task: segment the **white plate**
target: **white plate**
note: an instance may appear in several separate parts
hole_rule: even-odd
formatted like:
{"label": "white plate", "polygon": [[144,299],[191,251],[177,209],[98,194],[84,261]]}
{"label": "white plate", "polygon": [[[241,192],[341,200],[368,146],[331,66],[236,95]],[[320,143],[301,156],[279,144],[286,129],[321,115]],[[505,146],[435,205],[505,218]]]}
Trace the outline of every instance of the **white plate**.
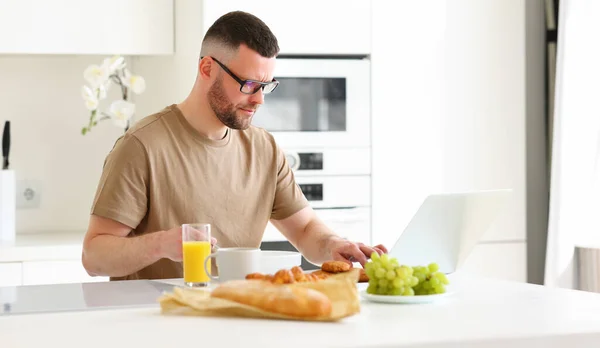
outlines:
{"label": "white plate", "polygon": [[402,296],[386,295],[378,295],[368,294],[365,290],[360,291],[361,296],[367,300],[372,302],[385,303],[407,304],[426,303],[433,303],[439,301],[452,295],[454,293],[450,291],[442,294],[430,295]]}

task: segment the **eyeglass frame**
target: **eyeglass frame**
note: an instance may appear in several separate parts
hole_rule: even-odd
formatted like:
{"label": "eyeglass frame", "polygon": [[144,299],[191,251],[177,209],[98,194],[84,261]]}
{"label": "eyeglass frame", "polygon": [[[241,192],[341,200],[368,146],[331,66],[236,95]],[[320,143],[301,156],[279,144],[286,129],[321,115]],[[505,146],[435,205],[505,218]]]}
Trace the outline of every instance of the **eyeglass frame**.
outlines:
{"label": "eyeglass frame", "polygon": [[[269,82],[265,82],[254,80],[249,79],[243,80],[236,75],[226,66],[218,60],[211,56],[207,56],[213,60],[230,76],[237,82],[240,84],[240,92],[247,95],[251,95],[256,93],[262,89],[264,94],[270,94],[276,89],[280,82],[273,78],[273,80]],[[251,93],[249,93],[242,91],[243,87],[249,82],[259,84],[259,86]],[[272,84],[275,83],[275,87],[270,91],[265,93],[264,88],[268,85]],[[204,59],[204,56],[199,58]]]}

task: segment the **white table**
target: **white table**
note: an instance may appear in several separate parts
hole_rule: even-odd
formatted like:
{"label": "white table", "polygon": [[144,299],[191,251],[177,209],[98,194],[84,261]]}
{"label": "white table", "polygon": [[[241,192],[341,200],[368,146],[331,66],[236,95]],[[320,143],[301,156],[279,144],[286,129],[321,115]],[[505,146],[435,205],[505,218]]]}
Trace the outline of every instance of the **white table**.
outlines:
{"label": "white table", "polygon": [[336,323],[314,323],[249,319],[161,316],[158,305],[144,308],[103,310],[57,313],[20,315],[0,317],[0,347],[39,347],[58,344],[62,347],[190,347],[401,347],[545,347],[600,347],[600,294],[561,289],[553,289],[535,285],[477,278],[464,274],[456,274],[451,277],[455,294],[440,303],[424,305],[398,305],[363,302],[360,314]]}

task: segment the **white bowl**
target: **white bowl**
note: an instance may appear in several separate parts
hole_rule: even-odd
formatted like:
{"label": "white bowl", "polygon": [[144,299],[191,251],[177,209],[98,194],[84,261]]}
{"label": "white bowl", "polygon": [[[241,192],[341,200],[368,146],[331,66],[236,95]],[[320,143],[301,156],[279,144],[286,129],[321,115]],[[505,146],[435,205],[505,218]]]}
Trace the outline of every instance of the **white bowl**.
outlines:
{"label": "white bowl", "polygon": [[290,269],[295,266],[300,266],[302,261],[301,254],[297,252],[285,251],[281,251],[261,250],[261,273],[266,274],[273,274],[282,269]]}

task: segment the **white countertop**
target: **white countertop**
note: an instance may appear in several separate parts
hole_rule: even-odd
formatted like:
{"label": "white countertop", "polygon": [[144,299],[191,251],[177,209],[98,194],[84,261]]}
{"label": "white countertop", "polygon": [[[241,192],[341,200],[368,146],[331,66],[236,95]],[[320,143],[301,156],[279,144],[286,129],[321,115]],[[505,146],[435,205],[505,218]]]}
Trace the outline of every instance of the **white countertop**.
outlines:
{"label": "white countertop", "polygon": [[6,244],[0,244],[0,262],[46,261],[55,260],[67,260],[80,259],[81,255],[84,236],[85,232],[45,232],[43,233],[27,233],[17,234],[14,243],[10,245]]}
{"label": "white countertop", "polygon": [[62,313],[30,314],[0,317],[0,345],[8,347],[37,347],[58,343],[62,346],[106,347],[111,346],[179,347],[190,346],[215,347],[388,347],[545,347],[600,347],[600,294],[561,289],[555,289],[529,284],[477,278],[464,274],[451,275],[453,295],[438,303],[413,305],[362,303],[361,313],[337,323],[316,323],[250,319],[162,316],[157,304],[142,308],[66,312]]}
{"label": "white countertop", "polygon": [[[0,244],[0,263],[7,262],[42,261],[65,260],[79,260],[81,256],[85,232],[57,232],[50,231],[39,233],[20,233],[16,235],[14,244]],[[262,241],[285,241],[285,238],[275,230],[267,230]]]}

